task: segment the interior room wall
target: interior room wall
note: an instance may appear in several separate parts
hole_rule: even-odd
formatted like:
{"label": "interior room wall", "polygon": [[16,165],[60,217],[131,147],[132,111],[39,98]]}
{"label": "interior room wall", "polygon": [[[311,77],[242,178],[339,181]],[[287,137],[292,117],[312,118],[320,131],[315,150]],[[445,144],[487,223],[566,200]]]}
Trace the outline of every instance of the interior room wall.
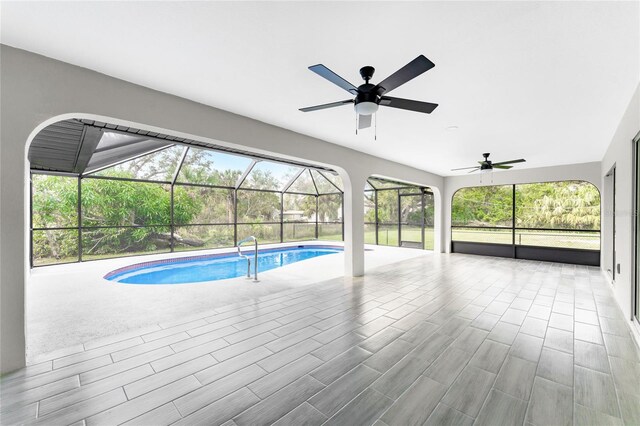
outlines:
{"label": "interior room wall", "polygon": [[4,45],[0,45],[0,119],[2,123],[0,136],[0,372],[7,372],[24,366],[25,334],[25,280],[28,275],[28,195],[27,187],[28,165],[26,157],[28,143],[39,130],[55,121],[71,118],[89,118],[232,147],[328,166],[339,171],[345,186],[345,274],[361,275],[364,270],[363,188],[365,179],[373,173],[432,188],[438,203],[443,184],[442,177],[245,117],[130,83],[92,71]]}
{"label": "interior room wall", "polygon": [[483,176],[479,173],[469,174],[445,178],[442,204],[443,208],[444,222],[442,239],[445,252],[449,253],[451,249],[451,208],[452,198],[456,191],[465,187],[546,182],[569,180],[580,180],[589,182],[595,185],[601,194],[602,201],[602,181],[600,176],[601,166],[600,162],[587,163],[528,169],[514,169],[494,172]]}
{"label": "interior room wall", "polygon": [[[601,163],[600,176],[604,183],[604,178],[614,165],[616,170],[615,222],[616,232],[616,264],[620,264],[620,271],[612,285],[618,303],[626,318],[631,322],[632,310],[632,289],[634,277],[633,247],[634,243],[633,230],[634,220],[637,213],[633,204],[633,183],[634,177],[633,162],[633,139],[640,131],[640,84],[632,97],[628,107],[608,147]],[[603,220],[603,240],[610,241],[613,232],[611,220]],[[604,206],[602,214],[611,215],[612,210],[610,206]],[[640,334],[635,324],[632,328],[638,341],[640,342]],[[612,248],[608,245],[603,248],[603,266],[604,264],[605,250],[609,252]],[[608,200],[612,199],[611,194],[605,194],[604,199]],[[605,273],[607,279],[611,277]]]}

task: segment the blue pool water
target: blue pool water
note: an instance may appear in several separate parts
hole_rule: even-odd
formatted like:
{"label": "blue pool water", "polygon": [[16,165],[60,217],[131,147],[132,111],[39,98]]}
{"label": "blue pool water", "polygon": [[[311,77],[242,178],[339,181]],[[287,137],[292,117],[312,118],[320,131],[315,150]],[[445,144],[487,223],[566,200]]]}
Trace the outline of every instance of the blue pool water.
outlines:
{"label": "blue pool water", "polygon": [[[235,253],[222,255],[200,256],[196,258],[182,259],[177,258],[167,262],[136,265],[111,272],[104,277],[109,280],[129,284],[175,284],[192,283],[225,279],[246,276],[247,268],[247,261]],[[294,247],[267,249],[259,250],[258,259],[258,274],[286,265],[312,258],[337,253],[343,251],[342,247],[332,246],[298,246]],[[253,274],[253,251],[242,251],[251,257],[252,265],[251,269]]]}

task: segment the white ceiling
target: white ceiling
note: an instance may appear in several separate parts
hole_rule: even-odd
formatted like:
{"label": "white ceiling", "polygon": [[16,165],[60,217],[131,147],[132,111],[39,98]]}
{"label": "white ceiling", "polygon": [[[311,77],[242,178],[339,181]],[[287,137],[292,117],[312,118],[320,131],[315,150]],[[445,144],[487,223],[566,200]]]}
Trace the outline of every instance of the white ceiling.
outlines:
{"label": "white ceiling", "polygon": [[[491,152],[494,161],[525,157],[528,162],[518,167],[538,167],[600,160],[640,79],[640,3],[634,2],[267,2],[97,2],[45,3],[1,2],[1,42],[130,81],[442,175],[451,175],[448,169],[473,165],[484,152]],[[437,64],[435,68],[389,94],[441,104],[431,115],[382,107],[378,113],[377,142],[371,130],[355,135],[355,114],[350,106],[309,113],[297,111],[300,107],[347,99],[349,94],[306,69],[321,62],[356,85],[361,83],[358,69],[366,64],[376,67],[375,84],[421,53]],[[457,131],[446,131],[448,126],[459,126]]]}

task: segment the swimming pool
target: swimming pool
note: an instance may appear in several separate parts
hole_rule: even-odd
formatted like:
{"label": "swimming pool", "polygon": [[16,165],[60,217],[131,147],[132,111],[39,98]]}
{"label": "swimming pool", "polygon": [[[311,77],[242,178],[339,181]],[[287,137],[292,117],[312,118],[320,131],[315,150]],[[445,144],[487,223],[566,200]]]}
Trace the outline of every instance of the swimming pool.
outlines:
{"label": "swimming pool", "polygon": [[[168,259],[131,265],[110,272],[103,277],[108,280],[128,284],[178,284],[204,282],[246,276],[247,270],[247,260],[239,257],[237,252],[220,254],[196,256]],[[258,250],[258,273],[274,269],[286,265],[316,257],[342,252],[343,248],[339,246],[317,245],[283,247]],[[253,250],[243,250],[243,254],[249,255],[253,263]]]}

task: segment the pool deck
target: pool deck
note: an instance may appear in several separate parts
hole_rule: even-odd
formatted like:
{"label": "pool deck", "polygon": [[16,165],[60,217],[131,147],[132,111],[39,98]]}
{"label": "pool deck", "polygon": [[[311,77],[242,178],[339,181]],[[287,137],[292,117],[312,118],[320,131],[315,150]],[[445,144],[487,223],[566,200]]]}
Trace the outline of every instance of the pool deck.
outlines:
{"label": "pool deck", "polygon": [[[82,343],[113,335],[157,327],[158,323],[172,322],[188,316],[197,316],[219,307],[343,276],[344,266],[344,253],[339,253],[306,260],[259,274],[259,284],[243,277],[202,283],[169,285],[136,285],[116,283],[102,279],[105,274],[115,269],[132,264],[162,259],[228,252],[230,249],[222,249],[113,259],[44,267],[33,269],[26,288],[27,310],[27,360],[29,364],[37,362],[55,351],[63,351],[82,346]],[[379,246],[367,246],[366,259],[366,270],[400,261],[423,256],[433,256],[432,252],[421,250]],[[341,243],[316,242],[312,241],[269,245],[262,248],[269,248],[302,245],[341,245]]]}

